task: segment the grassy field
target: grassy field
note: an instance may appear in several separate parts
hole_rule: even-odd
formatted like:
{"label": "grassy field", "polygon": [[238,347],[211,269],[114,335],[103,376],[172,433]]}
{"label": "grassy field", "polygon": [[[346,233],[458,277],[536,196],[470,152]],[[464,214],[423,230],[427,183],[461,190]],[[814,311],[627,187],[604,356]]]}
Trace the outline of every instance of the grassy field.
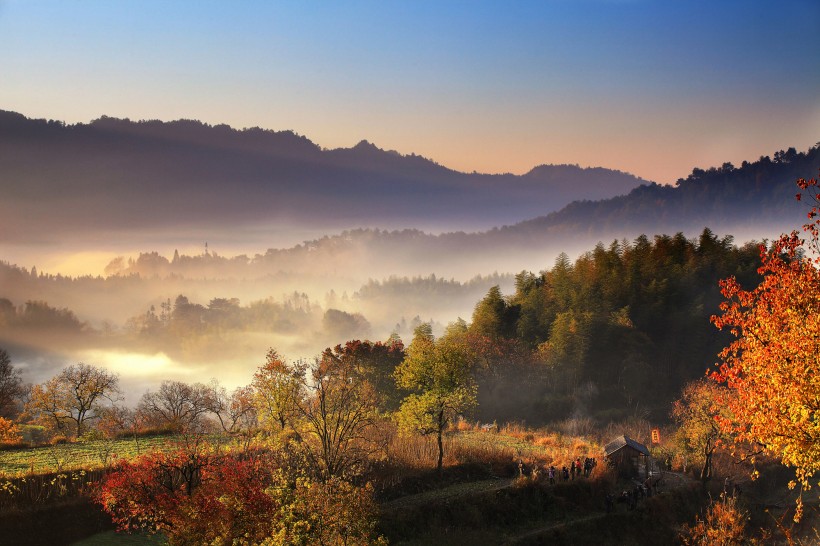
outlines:
{"label": "grassy field", "polygon": [[463,429],[451,437],[451,445],[455,457],[462,462],[466,460],[491,460],[501,458],[522,462],[529,467],[544,467],[550,465],[562,466],[578,458],[591,457],[602,457],[602,448],[593,441],[577,437],[570,437],[544,430],[534,430],[512,425],[508,425],[495,432],[473,429]]}
{"label": "grassy field", "polygon": [[173,449],[173,438],[168,436],[154,436],[135,439],[101,440],[61,444],[34,448],[0,451],[0,477],[15,477],[27,474],[33,474],[84,469],[90,470],[104,467],[117,459],[129,459],[152,451]]}
{"label": "grassy field", "polygon": [[[505,459],[512,462],[520,460],[532,464],[565,464],[579,456],[600,456],[600,447],[596,443],[545,431],[534,431],[514,426],[506,426],[496,432],[482,430],[476,427],[462,425],[445,437],[446,464],[452,465],[475,460],[481,461]],[[15,477],[23,475],[84,469],[91,470],[105,467],[119,459],[130,459],[146,453],[174,449],[176,438],[168,435],[110,440],[94,440],[23,449],[0,451],[0,477]],[[404,460],[410,466],[420,465],[427,466],[434,464],[437,454],[433,437],[409,439],[395,438],[389,450],[389,457]]]}

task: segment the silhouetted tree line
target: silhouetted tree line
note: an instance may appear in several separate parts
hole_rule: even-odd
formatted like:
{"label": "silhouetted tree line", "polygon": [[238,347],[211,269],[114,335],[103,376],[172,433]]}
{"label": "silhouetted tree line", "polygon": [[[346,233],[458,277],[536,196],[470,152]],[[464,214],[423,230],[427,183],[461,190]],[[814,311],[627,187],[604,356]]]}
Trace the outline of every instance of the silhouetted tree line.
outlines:
{"label": "silhouetted tree line", "polygon": [[[676,186],[644,184],[621,196],[597,201],[576,201],[557,212],[513,225],[477,233],[456,232],[432,235],[416,230],[393,231],[362,229],[347,231],[335,236],[327,236],[285,249],[271,249],[254,257],[240,256],[230,259],[214,255],[182,256],[172,261],[147,254],[124,265],[122,273],[138,272],[143,275],[224,275],[257,276],[283,271],[318,271],[332,275],[339,260],[357,264],[363,250],[377,257],[383,252],[394,253],[394,260],[408,264],[451,259],[455,248],[464,260],[469,252],[503,252],[512,248],[540,251],[560,238],[565,248],[572,243],[585,243],[602,233],[631,233],[673,231],[694,231],[705,225],[715,226],[727,231],[760,226],[765,223],[790,222],[800,206],[794,201],[794,180],[806,172],[815,172],[820,166],[820,147],[815,146],[802,153],[791,147],[752,162],[744,161],[738,168],[729,163],[707,169],[695,168],[688,177],[679,179]],[[396,246],[403,248],[400,256],[395,256]]]}
{"label": "silhouetted tree line", "polygon": [[804,152],[797,152],[795,148],[774,152],[773,157],[762,156],[755,162],[744,161],[739,168],[730,163],[706,169],[694,168],[689,176],[678,180],[675,187],[652,183],[639,186],[626,195],[599,201],[577,201],[552,214],[496,230],[495,237],[508,239],[527,234],[544,236],[548,233],[564,233],[575,238],[582,233],[605,233],[616,229],[621,233],[631,229],[654,232],[688,230],[706,225],[736,231],[739,226],[754,226],[759,228],[762,223],[776,222],[791,225],[791,218],[802,210],[793,198],[795,193],[794,180],[820,169],[820,145],[816,145]]}
{"label": "silhouetted tree line", "polygon": [[80,332],[88,329],[87,325],[83,322],[70,310],[66,308],[56,308],[43,301],[27,301],[21,306],[16,306],[8,299],[0,297],[0,328],[17,329],[41,329],[56,332]]}
{"label": "silhouetted tree line", "polygon": [[466,282],[462,282],[437,276],[433,274],[426,276],[406,277],[392,276],[382,281],[371,279],[354,294],[354,298],[365,300],[380,300],[384,298],[396,298],[418,300],[425,300],[431,298],[459,296],[479,290],[486,289],[487,285],[512,283],[512,275],[503,275],[495,273],[487,276],[478,275]]}
{"label": "silhouetted tree line", "polygon": [[[522,272],[516,276],[515,292],[506,298],[494,287],[476,306],[469,332],[493,341],[492,346],[506,346],[479,375],[479,411],[485,418],[524,419],[534,423],[573,417],[595,416],[606,422],[638,413],[665,420],[669,405],[685,383],[704,374],[728,339],[708,322],[721,300],[718,281],[733,274],[744,284],[756,284],[759,252],[755,242],[737,248],[730,236],[720,238],[706,228],[697,239],[691,240],[681,235],[640,236],[634,241],[613,241],[608,247],[600,243],[573,263],[563,253],[551,269],[540,273]],[[496,413],[499,407],[505,407],[503,416]]]}
{"label": "silhouetted tree line", "polygon": [[268,331],[289,332],[296,331],[313,322],[315,318],[314,313],[320,312],[319,308],[312,305],[306,294],[294,292],[281,303],[270,298],[253,302],[247,306],[241,306],[239,298],[213,298],[207,305],[191,302],[185,295],[178,295],[173,302],[169,299],[161,303],[159,310],[153,305],[144,313],[129,319],[126,326],[131,332],[148,337],[161,336],[180,338],[231,331]]}

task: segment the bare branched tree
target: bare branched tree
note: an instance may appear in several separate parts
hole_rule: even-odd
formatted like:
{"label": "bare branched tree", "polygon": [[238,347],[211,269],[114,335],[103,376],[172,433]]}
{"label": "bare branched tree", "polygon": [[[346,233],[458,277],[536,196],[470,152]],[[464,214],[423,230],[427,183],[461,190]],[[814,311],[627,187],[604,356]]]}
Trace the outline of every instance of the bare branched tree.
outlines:
{"label": "bare branched tree", "polygon": [[27,413],[63,432],[79,436],[84,433],[87,421],[99,419],[101,408],[115,404],[121,399],[117,375],[105,369],[81,363],[67,367],[47,382],[32,387],[30,398],[26,406]]}
{"label": "bare branched tree", "polygon": [[146,392],[142,397],[137,409],[148,422],[158,426],[167,426],[176,432],[189,432],[203,425],[203,418],[210,410],[213,404],[212,399],[212,390],[207,386],[201,383],[189,384],[178,381],[163,381],[159,389],[153,392]]}
{"label": "bare branched tree", "polygon": [[250,386],[238,387],[230,393],[214,379],[209,386],[211,393],[209,399],[209,411],[217,418],[223,431],[229,434],[236,434],[247,433],[257,428],[257,412],[253,404],[254,396],[254,390]]}

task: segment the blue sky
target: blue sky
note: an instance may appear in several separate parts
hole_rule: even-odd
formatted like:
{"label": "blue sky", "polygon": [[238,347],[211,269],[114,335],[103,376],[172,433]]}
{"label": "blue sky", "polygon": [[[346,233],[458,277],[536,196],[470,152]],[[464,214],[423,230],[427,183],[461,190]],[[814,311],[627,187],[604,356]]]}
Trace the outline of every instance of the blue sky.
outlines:
{"label": "blue sky", "polygon": [[292,129],[324,147],[348,147],[365,138],[383,148],[424,155],[450,167],[466,171],[522,173],[541,163],[572,163],[621,169],[660,182],[671,182],[697,168],[752,159],[792,145],[802,150],[820,141],[820,50],[817,45],[820,5],[816,0],[748,1],[650,0],[432,1],[268,2],[0,0],[0,108],[40,117],[83,123],[104,115],[137,119],[194,119],[243,127],[257,126],[277,130]]}

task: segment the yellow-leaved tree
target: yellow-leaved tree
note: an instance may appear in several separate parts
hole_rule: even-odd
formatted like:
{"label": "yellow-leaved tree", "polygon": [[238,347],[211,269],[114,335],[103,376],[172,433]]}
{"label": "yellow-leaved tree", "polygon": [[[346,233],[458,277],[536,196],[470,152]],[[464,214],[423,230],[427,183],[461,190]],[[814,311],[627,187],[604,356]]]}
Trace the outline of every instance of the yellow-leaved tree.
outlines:
{"label": "yellow-leaved tree", "polygon": [[715,450],[724,442],[728,440],[726,432],[722,429],[720,421],[731,422],[732,417],[727,403],[730,399],[728,389],[707,378],[687,383],[683,390],[681,398],[673,404],[672,416],[680,425],[680,436],[685,450],[693,455],[696,462],[703,466],[699,477],[705,482],[712,478],[712,461]]}
{"label": "yellow-leaved tree", "polygon": [[473,356],[465,337],[466,325],[462,322],[449,325],[446,335],[435,341],[430,324],[422,324],[417,328],[412,342],[408,348],[405,359],[396,369],[394,374],[399,387],[410,392],[403,401],[397,415],[398,425],[403,431],[436,436],[438,448],[437,470],[441,472],[443,465],[443,434],[453,419],[476,406],[476,388],[470,369]]}

